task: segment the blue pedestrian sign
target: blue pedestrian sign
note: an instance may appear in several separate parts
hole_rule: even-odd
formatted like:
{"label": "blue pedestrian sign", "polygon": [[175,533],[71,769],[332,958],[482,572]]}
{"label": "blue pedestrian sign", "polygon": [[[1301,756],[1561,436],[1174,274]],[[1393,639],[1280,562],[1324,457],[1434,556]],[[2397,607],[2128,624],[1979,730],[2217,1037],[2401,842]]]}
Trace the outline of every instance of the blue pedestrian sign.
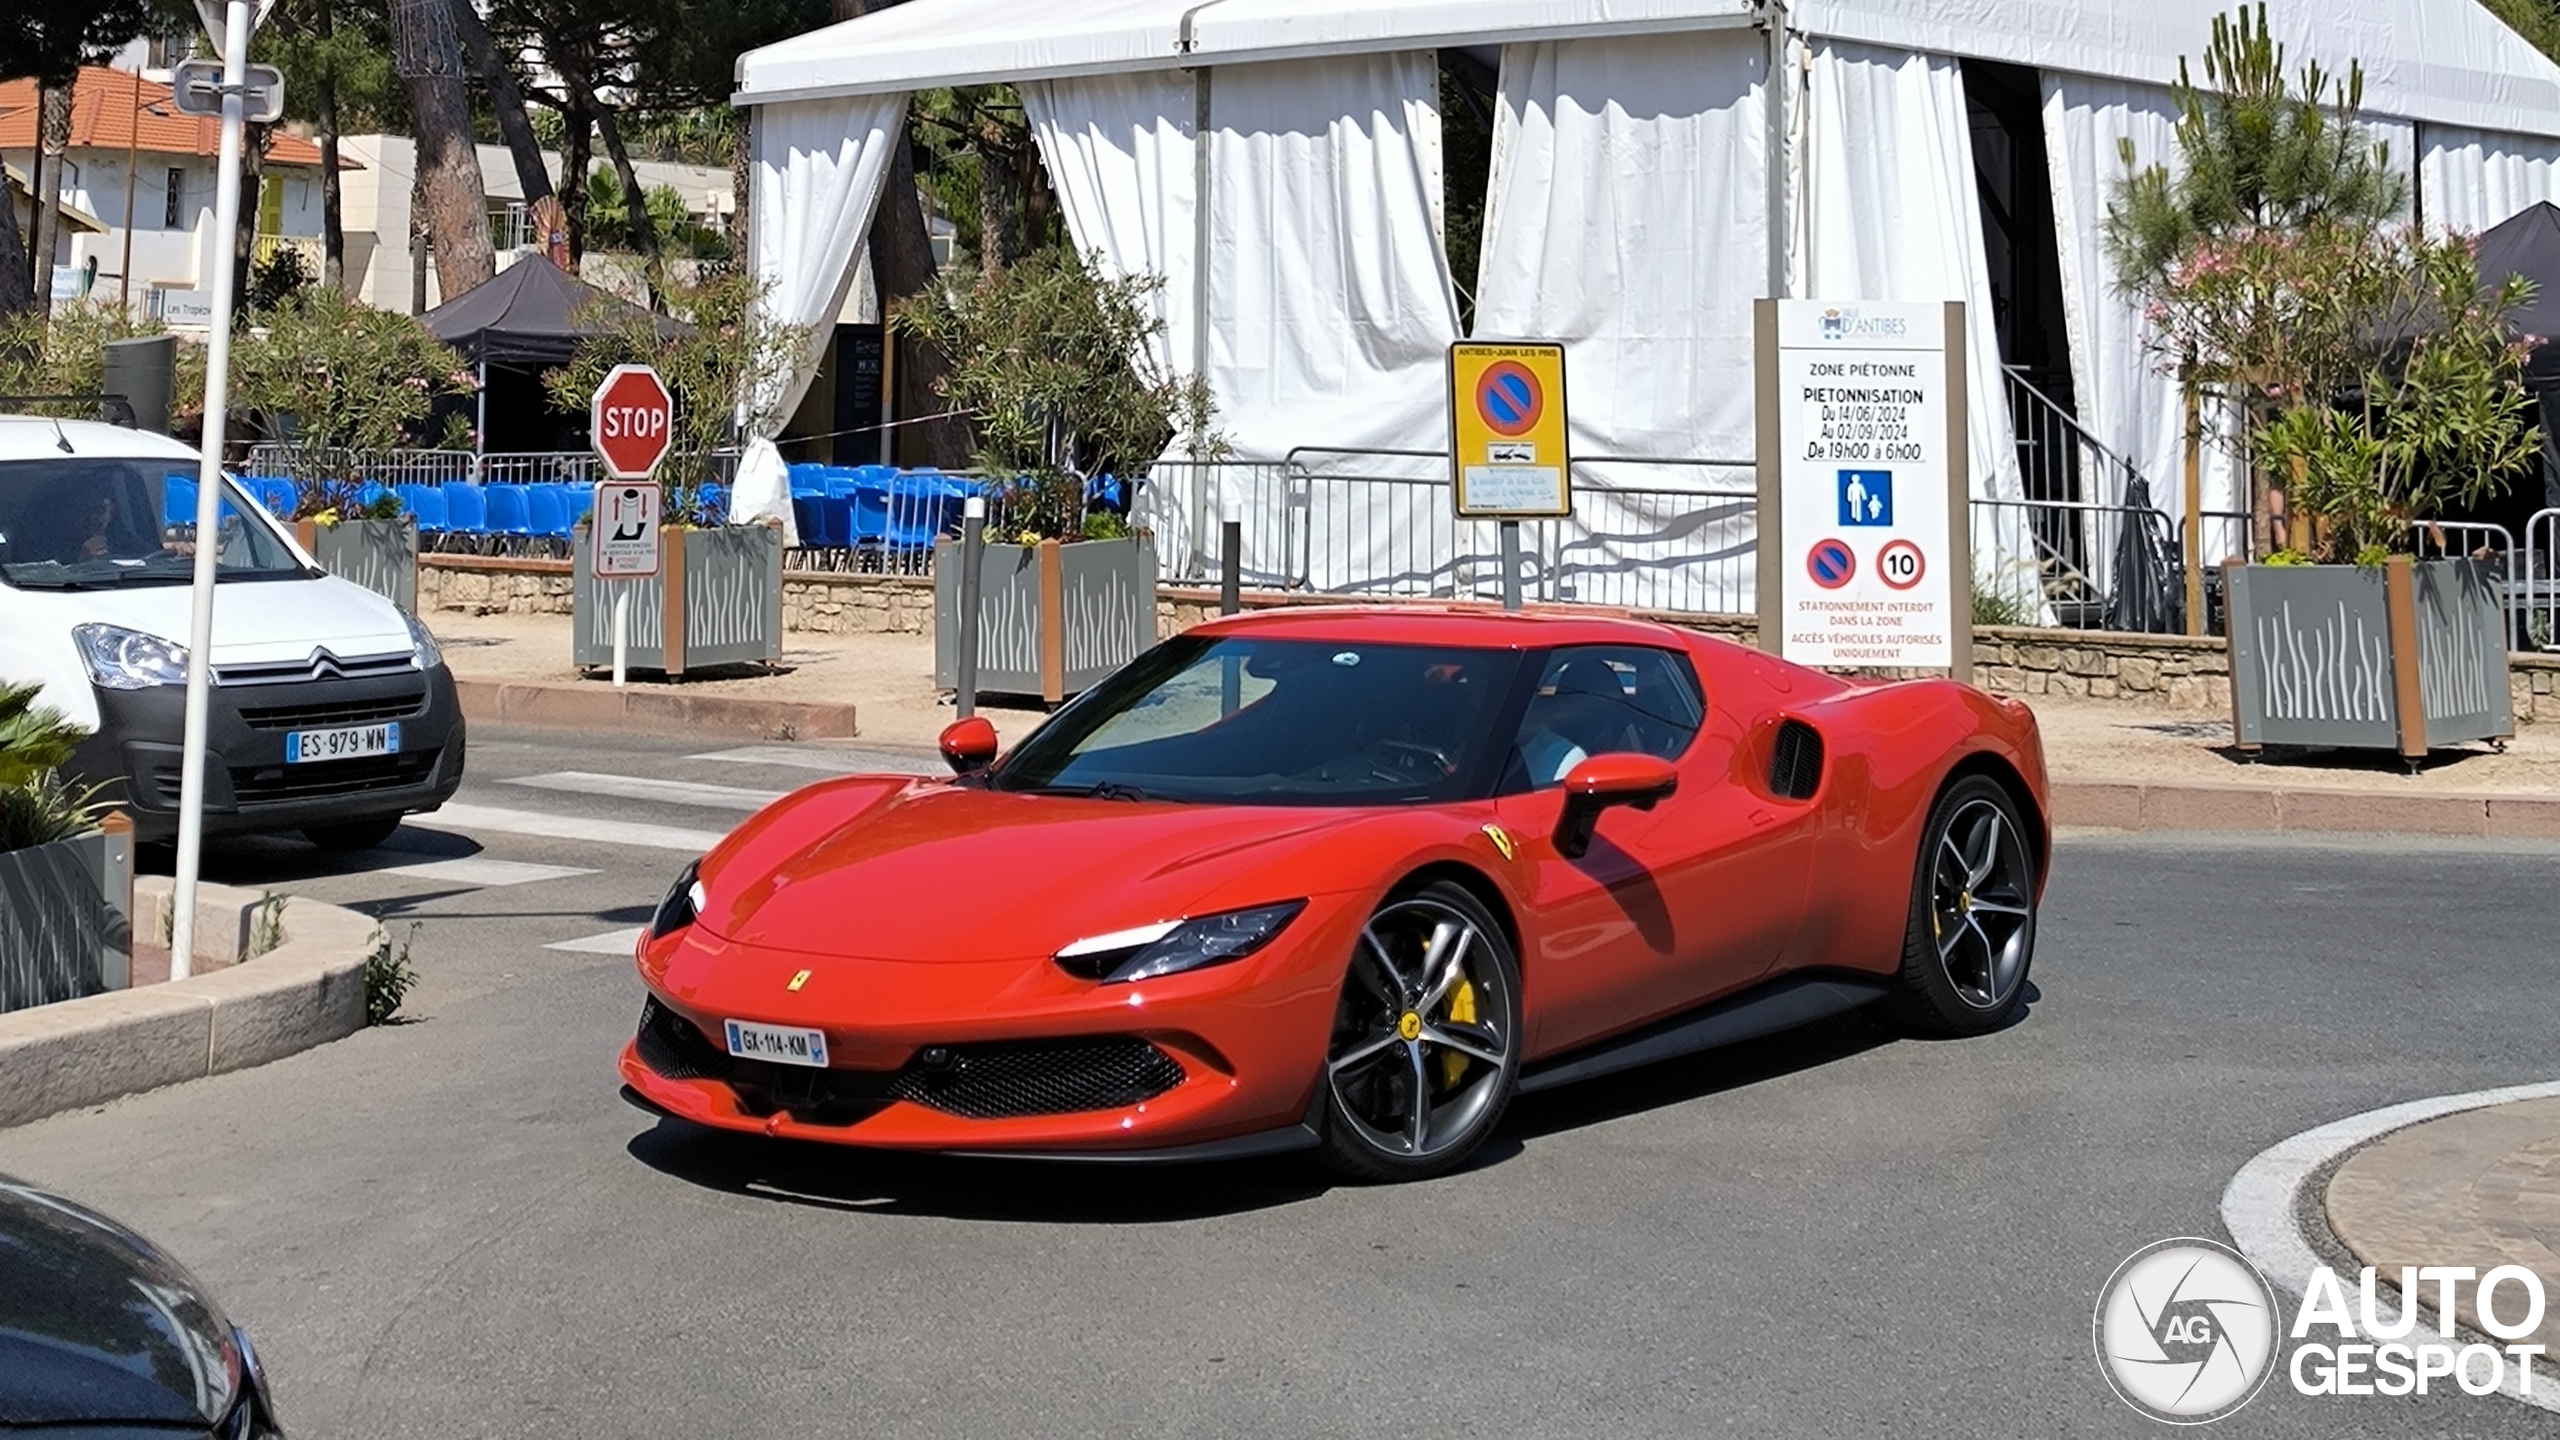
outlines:
{"label": "blue pedestrian sign", "polygon": [[1840,470],[1838,474],[1839,498],[1838,523],[1843,526],[1891,527],[1894,523],[1891,471],[1875,470]]}

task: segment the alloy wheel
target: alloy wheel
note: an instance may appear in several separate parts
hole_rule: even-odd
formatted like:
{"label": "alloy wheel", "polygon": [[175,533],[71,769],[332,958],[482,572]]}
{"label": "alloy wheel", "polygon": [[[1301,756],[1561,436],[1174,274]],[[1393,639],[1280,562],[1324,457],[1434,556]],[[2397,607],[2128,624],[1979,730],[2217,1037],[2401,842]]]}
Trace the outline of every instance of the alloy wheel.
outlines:
{"label": "alloy wheel", "polygon": [[1977,796],[1957,807],[1940,830],[1931,875],[1930,919],[1933,940],[1948,981],[1963,1002],[1982,1011],[2009,1005],[2024,974],[2031,947],[2033,870],[2024,838],[1998,805]]}
{"label": "alloy wheel", "polygon": [[1505,1098],[1517,1038],[1513,1032],[1517,1007],[1509,973],[1477,919],[1452,904],[1426,894],[1391,902],[1374,915],[1359,938],[1337,1014],[1325,1072],[1340,1115],[1376,1153],[1406,1160],[1427,1160],[1481,1139],[1480,1121]]}

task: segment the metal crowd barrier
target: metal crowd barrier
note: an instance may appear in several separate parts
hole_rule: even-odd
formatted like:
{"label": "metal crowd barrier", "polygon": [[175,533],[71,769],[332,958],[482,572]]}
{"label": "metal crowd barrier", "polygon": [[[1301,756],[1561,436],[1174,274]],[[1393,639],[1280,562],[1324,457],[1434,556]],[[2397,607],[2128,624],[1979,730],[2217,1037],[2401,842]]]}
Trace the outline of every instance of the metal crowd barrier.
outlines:
{"label": "metal crowd barrier", "polygon": [[2528,611],[2527,558],[2506,526],[2495,522],[2411,521],[2414,553],[2421,558],[2472,558],[2488,566],[2501,609],[2508,621],[2508,643],[2510,650],[2526,650],[2525,635]]}
{"label": "metal crowd barrier", "polygon": [[2515,591],[2517,630],[2515,645],[2518,650],[2560,651],[2560,506],[2537,511],[2527,522],[2519,578],[2521,591]]}

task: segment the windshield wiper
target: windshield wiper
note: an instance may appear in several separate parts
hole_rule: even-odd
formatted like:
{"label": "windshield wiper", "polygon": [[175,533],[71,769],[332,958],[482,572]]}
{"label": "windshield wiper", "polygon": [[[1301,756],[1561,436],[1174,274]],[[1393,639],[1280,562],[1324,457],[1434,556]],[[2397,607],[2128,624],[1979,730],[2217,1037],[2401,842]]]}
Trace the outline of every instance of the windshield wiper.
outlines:
{"label": "windshield wiper", "polygon": [[1024,793],[1048,796],[1063,796],[1141,802],[1149,798],[1142,789],[1117,782],[1105,780],[1086,786],[1056,785],[1033,788]]}

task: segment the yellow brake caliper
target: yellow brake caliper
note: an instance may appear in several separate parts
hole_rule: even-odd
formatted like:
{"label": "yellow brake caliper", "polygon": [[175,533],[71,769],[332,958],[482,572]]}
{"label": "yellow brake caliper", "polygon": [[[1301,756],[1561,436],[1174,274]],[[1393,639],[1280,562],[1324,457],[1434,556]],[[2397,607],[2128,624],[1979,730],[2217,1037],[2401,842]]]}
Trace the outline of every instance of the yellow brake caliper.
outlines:
{"label": "yellow brake caliper", "polygon": [[[1449,995],[1446,1019],[1457,1024],[1472,1024],[1477,1018],[1472,982],[1461,980]],[[1468,1064],[1470,1057],[1455,1051],[1445,1051],[1441,1058],[1445,1086],[1455,1086]]]}

